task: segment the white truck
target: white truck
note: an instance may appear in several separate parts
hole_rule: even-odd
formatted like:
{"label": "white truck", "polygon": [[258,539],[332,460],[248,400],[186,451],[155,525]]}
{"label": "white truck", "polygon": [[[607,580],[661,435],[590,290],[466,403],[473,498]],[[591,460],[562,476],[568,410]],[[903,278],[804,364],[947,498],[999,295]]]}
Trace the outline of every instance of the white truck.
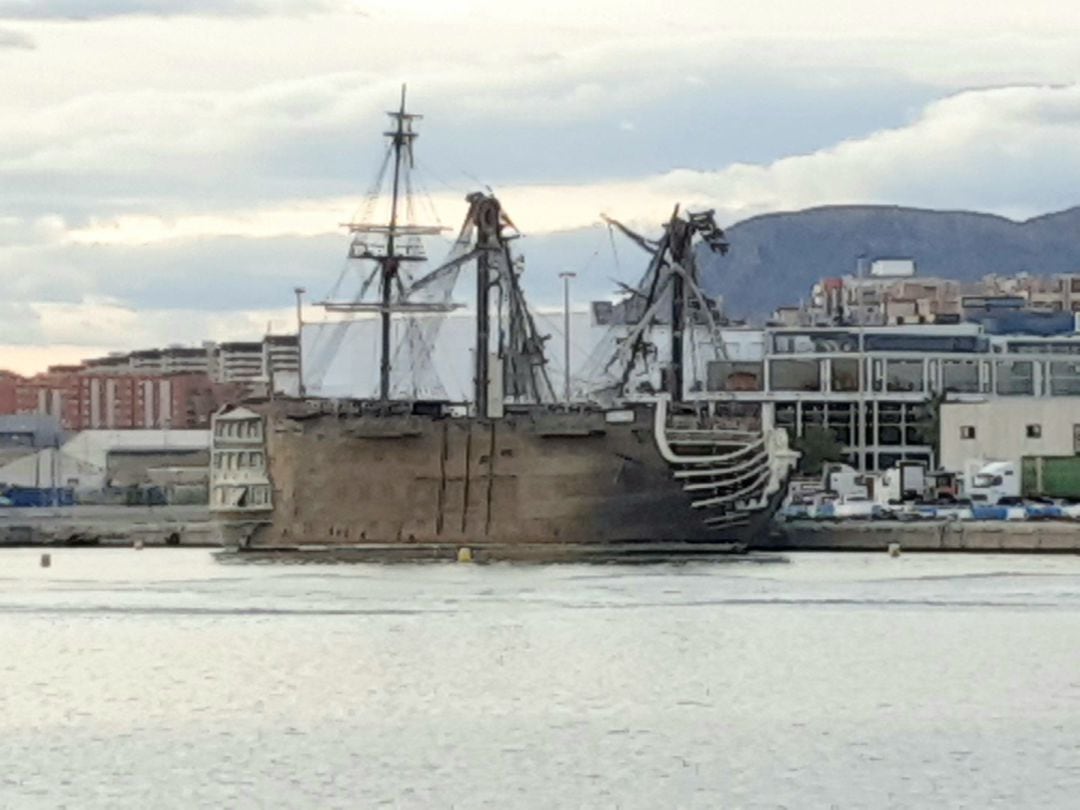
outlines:
{"label": "white truck", "polygon": [[926,463],[919,461],[901,461],[896,466],[883,471],[874,482],[873,492],[874,500],[883,506],[907,501],[923,499],[927,494],[927,476]]}
{"label": "white truck", "polygon": [[1004,498],[1018,498],[1021,494],[1021,478],[1019,466],[1016,462],[996,461],[982,465],[969,479],[967,493],[973,503],[992,506],[997,504]]}

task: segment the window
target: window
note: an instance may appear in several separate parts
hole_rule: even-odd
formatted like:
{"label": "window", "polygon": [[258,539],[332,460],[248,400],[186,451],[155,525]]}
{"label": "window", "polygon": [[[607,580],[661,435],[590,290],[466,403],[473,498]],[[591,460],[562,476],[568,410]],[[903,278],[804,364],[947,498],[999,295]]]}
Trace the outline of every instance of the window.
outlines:
{"label": "window", "polygon": [[1028,424],[1026,427],[1026,434],[1027,438],[1041,438],[1041,425],[1037,424]]}
{"label": "window", "polygon": [[923,361],[895,360],[890,359],[886,364],[886,390],[893,392],[923,391]]}
{"label": "window", "polygon": [[771,386],[773,390],[782,391],[818,391],[820,387],[820,368],[818,360],[773,360],[771,368]]}
{"label": "window", "polygon": [[975,426],[964,425],[960,427],[960,439],[975,439],[976,435]]}
{"label": "window", "polygon": [[941,367],[943,388],[947,392],[979,393],[979,369],[976,361],[952,360],[945,360]]}
{"label": "window", "polygon": [[[707,384],[708,390],[719,391],[762,390],[763,372],[763,362],[754,362],[710,361],[707,367]],[[253,422],[253,427],[258,423]]]}
{"label": "window", "polygon": [[998,363],[997,390],[998,395],[1034,395],[1033,366],[1032,361],[1004,361]]}
{"label": "window", "polygon": [[832,358],[831,363],[831,387],[834,392],[853,392],[859,390],[859,360],[852,358]]}

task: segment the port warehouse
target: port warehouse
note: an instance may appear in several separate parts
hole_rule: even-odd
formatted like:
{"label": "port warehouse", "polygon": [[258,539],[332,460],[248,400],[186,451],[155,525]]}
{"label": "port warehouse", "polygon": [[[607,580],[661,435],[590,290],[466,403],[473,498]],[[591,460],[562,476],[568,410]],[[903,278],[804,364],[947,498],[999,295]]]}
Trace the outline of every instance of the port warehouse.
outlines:
{"label": "port warehouse", "polygon": [[51,505],[73,500],[83,503],[144,503],[147,492],[156,491],[161,502],[205,502],[209,459],[209,432],[205,430],[88,430],[68,435],[59,429],[54,418],[46,416],[0,416],[0,493],[16,504],[21,500],[31,501],[26,505]]}

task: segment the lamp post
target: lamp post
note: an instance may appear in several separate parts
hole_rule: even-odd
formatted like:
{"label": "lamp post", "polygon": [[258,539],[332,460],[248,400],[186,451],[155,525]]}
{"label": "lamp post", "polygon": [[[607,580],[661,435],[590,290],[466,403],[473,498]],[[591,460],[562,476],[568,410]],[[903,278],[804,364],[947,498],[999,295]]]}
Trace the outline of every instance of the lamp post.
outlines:
{"label": "lamp post", "polygon": [[302,313],[302,297],[306,291],[305,288],[297,286],[294,290],[296,298],[297,338],[297,361],[298,383],[298,394],[301,398],[305,397],[306,393],[303,374],[302,349],[302,328],[303,324]]}
{"label": "lamp post", "polygon": [[857,256],[857,295],[858,307],[856,307],[858,332],[857,332],[859,372],[858,376],[859,396],[858,406],[859,410],[857,423],[858,427],[858,462],[857,469],[864,474],[867,470],[866,459],[866,435],[868,424],[866,413],[867,406],[866,391],[872,377],[872,369],[867,369],[867,362],[865,350],[865,339],[864,322],[865,316],[863,287],[866,257],[865,253]]}
{"label": "lamp post", "polygon": [[564,293],[564,366],[565,400],[568,405],[571,399],[570,340],[570,294],[569,290],[570,280],[576,277],[576,273],[569,271],[560,272],[559,277],[563,279]]}

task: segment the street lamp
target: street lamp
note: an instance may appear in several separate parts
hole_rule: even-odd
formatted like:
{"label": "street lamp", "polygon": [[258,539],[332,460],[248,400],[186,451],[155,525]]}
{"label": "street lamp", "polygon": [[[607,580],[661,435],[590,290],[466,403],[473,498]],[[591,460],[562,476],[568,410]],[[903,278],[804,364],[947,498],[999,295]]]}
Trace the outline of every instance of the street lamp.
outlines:
{"label": "street lamp", "polygon": [[576,277],[576,273],[569,271],[560,272],[559,277],[563,279],[564,293],[564,370],[565,392],[565,400],[568,405],[571,398],[570,339],[570,295],[569,290],[570,280]]}
{"label": "street lamp", "polygon": [[302,350],[302,328],[303,324],[302,311],[302,297],[306,291],[305,288],[297,286],[294,290],[296,298],[297,338],[297,362],[298,384],[298,394],[302,399],[306,394],[303,375]]}
{"label": "street lamp", "polygon": [[865,311],[863,287],[865,275],[866,254],[860,254],[857,258],[857,299],[858,305],[856,309],[859,372],[857,377],[859,390],[858,406],[859,410],[857,422],[858,432],[858,470],[863,473],[867,473],[866,454],[866,434],[869,422],[866,412],[868,405],[866,396],[868,387],[872,378],[872,368],[868,369],[865,348]]}

